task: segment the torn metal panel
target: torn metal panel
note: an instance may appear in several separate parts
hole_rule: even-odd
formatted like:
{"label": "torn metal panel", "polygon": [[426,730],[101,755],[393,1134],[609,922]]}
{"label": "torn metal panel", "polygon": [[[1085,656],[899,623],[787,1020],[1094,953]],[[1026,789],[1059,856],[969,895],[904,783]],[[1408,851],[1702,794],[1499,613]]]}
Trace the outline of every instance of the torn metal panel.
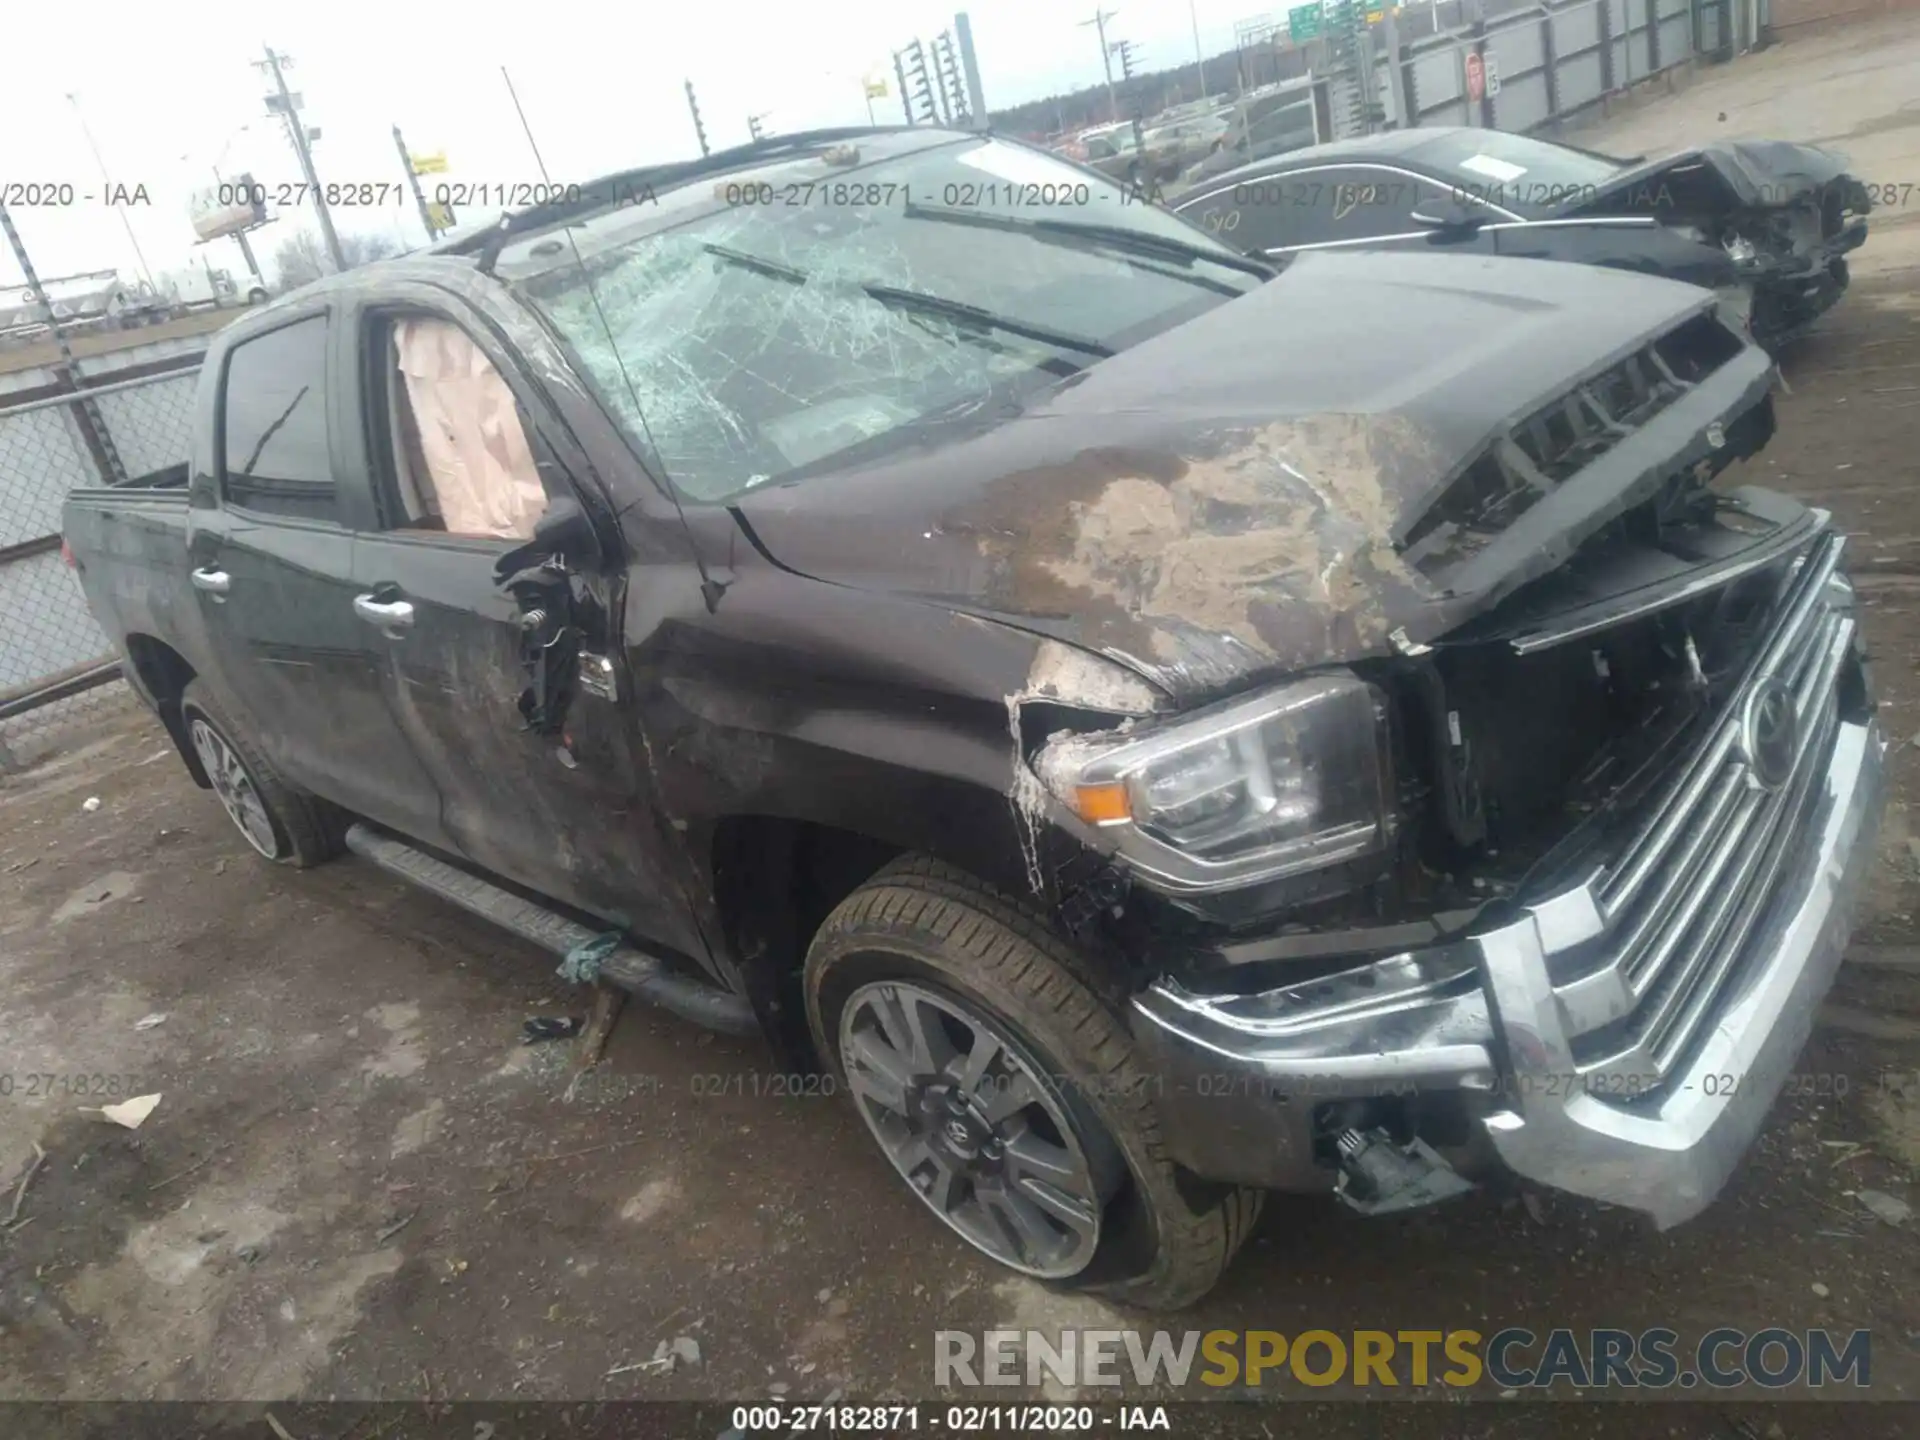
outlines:
{"label": "torn metal panel", "polygon": [[1773,349],[1802,332],[1843,294],[1850,280],[1845,256],[1865,243],[1873,192],[1846,170],[1846,159],[1831,151],[1790,142],[1757,140],[1709,145],[1632,167],[1567,213],[1585,216],[1650,216],[1676,231],[1697,234],[1730,257],[1739,283],[1750,291],[1751,331],[1757,341]]}
{"label": "torn metal panel", "polygon": [[1604,185],[1579,208],[1596,213],[1653,213],[1679,200],[1686,188],[1710,176],[1712,183],[1724,188],[1727,198],[1737,205],[1767,207],[1785,205],[1820,188],[1846,174],[1846,159],[1834,152],[1794,142],[1767,140],[1727,141],[1689,149],[1630,167]]}
{"label": "torn metal panel", "polygon": [[1134,718],[1150,715],[1163,707],[1163,696],[1126,668],[1087,652],[1046,639],[1038,644],[1024,687],[1005,696],[1011,747],[1011,777],[1008,790],[1028,888],[1036,895],[1046,896],[1049,888],[1041,859],[1042,835],[1065,818],[1028,761],[1027,750],[1031,741],[1023,716],[1023,706],[1037,701],[1105,716],[1126,716],[1118,729],[1102,730],[1109,737],[1130,727]]}

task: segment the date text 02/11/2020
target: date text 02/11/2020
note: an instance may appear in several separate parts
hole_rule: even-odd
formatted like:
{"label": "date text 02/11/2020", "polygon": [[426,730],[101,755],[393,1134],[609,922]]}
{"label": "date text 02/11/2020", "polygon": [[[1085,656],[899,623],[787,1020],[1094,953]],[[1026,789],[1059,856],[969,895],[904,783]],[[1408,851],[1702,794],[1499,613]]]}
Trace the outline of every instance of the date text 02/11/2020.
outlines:
{"label": "date text 02/11/2020", "polygon": [[1093,204],[1094,190],[1089,182],[1019,183],[996,181],[948,182],[936,190],[916,189],[906,182],[836,180],[781,183],[745,181],[728,181],[715,184],[714,195],[728,206],[790,208],[853,206],[866,207],[938,205],[950,208],[1022,208],[1045,207],[1077,208]]}

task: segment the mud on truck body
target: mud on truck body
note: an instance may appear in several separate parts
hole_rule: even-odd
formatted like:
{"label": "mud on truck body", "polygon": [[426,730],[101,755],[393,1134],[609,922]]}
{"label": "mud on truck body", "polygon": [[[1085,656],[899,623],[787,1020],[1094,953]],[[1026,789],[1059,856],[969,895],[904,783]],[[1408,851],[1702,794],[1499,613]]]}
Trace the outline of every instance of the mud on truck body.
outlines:
{"label": "mud on truck body", "polygon": [[[1614,272],[1498,258],[1310,254],[1271,270],[1083,169],[1000,139],[926,129],[798,135],[613,179],[427,255],[371,266],[279,299],[219,335],[206,364],[192,461],[166,477],[71,498],[66,535],[90,601],[188,762],[265,856],[307,864],[350,848],[557,951],[617,929],[602,975],[710,1026],[763,1030],[786,1061],[823,1066],[918,1198],[973,1246],[1024,1273],[1158,1307],[1191,1303],[1217,1279],[1273,1189],[1330,1191],[1368,1213],[1436,1201],[1501,1172],[1679,1222],[1711,1202],[1759,1128],[1834,972],[1879,813],[1882,753],[1842,548],[1826,515],[1720,474],[1770,438],[1772,367],[1698,288]],[[423,465],[402,397],[445,422]],[[1087,205],[1024,204],[1044,184]],[[474,501],[490,469],[513,484]]]}

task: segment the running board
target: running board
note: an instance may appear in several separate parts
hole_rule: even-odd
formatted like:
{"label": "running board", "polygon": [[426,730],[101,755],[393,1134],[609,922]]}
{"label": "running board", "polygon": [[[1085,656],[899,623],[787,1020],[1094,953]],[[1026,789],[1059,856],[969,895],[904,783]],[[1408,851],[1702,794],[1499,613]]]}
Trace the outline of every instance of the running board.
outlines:
{"label": "running board", "polygon": [[[344,841],[351,851],[385,871],[497,925],[539,947],[561,956],[602,933],[435,857],[364,823],[356,823],[347,830]],[[710,1029],[736,1035],[758,1034],[760,1028],[747,1000],[678,973],[625,940],[600,963],[601,978],[662,1009]]]}

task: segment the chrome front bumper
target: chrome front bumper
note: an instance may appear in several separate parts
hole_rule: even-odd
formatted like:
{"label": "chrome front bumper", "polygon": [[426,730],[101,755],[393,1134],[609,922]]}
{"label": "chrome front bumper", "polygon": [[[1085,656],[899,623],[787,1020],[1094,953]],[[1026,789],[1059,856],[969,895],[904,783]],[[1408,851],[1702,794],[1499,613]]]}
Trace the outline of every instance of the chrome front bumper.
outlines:
{"label": "chrome front bumper", "polygon": [[1747,1150],[1796,1060],[1843,955],[1850,932],[1853,899],[1872,858],[1884,800],[1884,742],[1875,724],[1840,725],[1813,821],[1801,835],[1809,850],[1792,892],[1778,895],[1748,945],[1740,987],[1720,1004],[1684,1067],[1665,1077],[1654,1095],[1638,1102],[1605,1073],[1582,1070],[1551,985],[1537,916],[1480,938],[1495,1011],[1511,1058],[1503,1107],[1484,1121],[1500,1157],[1517,1173],[1556,1188],[1645,1211],[1663,1228],[1690,1218],[1711,1203]]}
{"label": "chrome front bumper", "polygon": [[[1839,542],[1825,538],[1798,565],[1769,641],[1724,714],[1624,846],[1585,881],[1456,946],[1394,957],[1330,977],[1245,996],[1200,996],[1163,979],[1135,999],[1134,1034],[1158,1068],[1166,1138],[1177,1159],[1210,1177],[1294,1189],[1327,1188],[1333,1172],[1315,1152],[1325,1105],[1443,1091],[1464,1097],[1498,1159],[1518,1174],[1553,1187],[1647,1212],[1662,1227],[1688,1219],[1712,1201],[1744,1154],[1791,1070],[1846,947],[1855,892],[1872,859],[1884,798],[1884,739],[1868,714],[1841,715],[1841,691],[1858,679],[1851,589],[1838,570]],[[1753,718],[1763,695],[1794,701],[1791,751],[1757,746]]]}

